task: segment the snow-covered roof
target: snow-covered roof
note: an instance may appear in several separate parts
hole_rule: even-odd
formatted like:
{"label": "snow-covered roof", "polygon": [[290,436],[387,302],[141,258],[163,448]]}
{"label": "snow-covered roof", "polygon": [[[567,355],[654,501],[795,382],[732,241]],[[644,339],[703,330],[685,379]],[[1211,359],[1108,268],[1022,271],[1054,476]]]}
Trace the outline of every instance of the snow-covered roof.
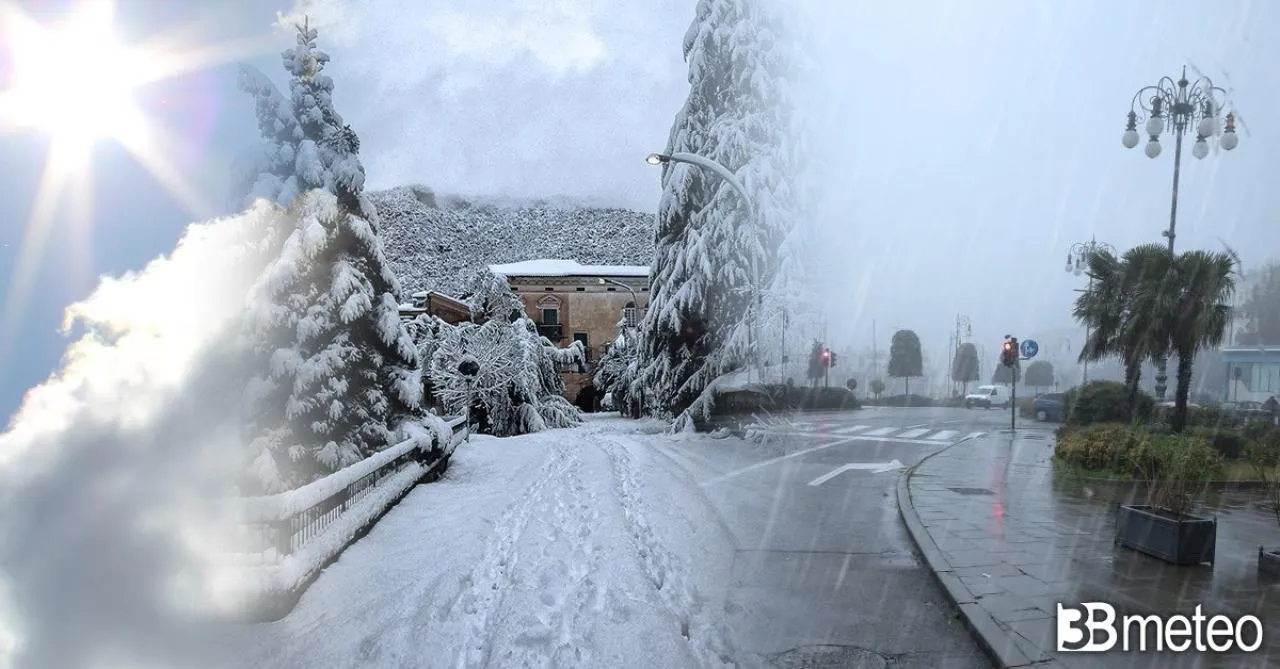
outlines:
{"label": "snow-covered roof", "polygon": [[615,265],[583,265],[573,260],[553,259],[538,259],[514,263],[490,265],[490,271],[503,276],[556,276],[560,277],[577,276],[602,276],[648,278],[650,270],[649,266]]}

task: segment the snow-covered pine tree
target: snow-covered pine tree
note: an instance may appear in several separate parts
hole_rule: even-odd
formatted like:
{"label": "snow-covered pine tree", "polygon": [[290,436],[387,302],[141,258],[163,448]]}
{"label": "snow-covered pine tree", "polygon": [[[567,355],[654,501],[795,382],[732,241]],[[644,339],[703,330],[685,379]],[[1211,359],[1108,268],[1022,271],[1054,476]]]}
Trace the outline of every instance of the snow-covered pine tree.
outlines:
{"label": "snow-covered pine tree", "polygon": [[301,138],[297,145],[296,169],[300,184],[305,188],[322,188],[337,195],[343,206],[368,220],[372,220],[371,207],[361,196],[364,188],[365,172],[358,155],[360,145],[358,136],[334,109],[332,98],[334,86],[332,78],[322,72],[331,57],[315,45],[319,33],[305,21],[297,27],[296,46],[282,53],[284,68],[292,75],[290,89],[293,112],[301,130]]}
{"label": "snow-covered pine tree", "polygon": [[259,458],[253,467],[268,491],[294,487],[355,462],[395,442],[401,422],[416,415],[423,389],[416,347],[400,321],[397,303],[385,289],[385,260],[370,223],[343,208],[333,194],[313,189],[296,199],[291,212],[299,226],[287,241],[280,256],[260,280],[254,302],[258,307],[249,321],[251,341],[265,342],[269,363],[263,374],[252,383],[245,399],[255,408],[251,430],[257,438],[251,447]]}
{"label": "snow-covered pine tree", "polygon": [[714,160],[735,172],[752,199],[748,203],[720,176],[688,164],[668,163],[663,168],[663,194],[659,206],[650,303],[642,328],[646,339],[641,351],[640,371],[630,389],[632,395],[644,395],[648,410],[674,416],[673,430],[686,429],[711,410],[718,379],[752,364],[750,311],[755,286],[761,296],[776,285],[777,250],[793,225],[795,193],[789,179],[795,168],[791,153],[791,97],[786,83],[791,72],[775,3],[746,0],[701,0],[683,45],[689,69],[690,94],[673,125],[666,153],[689,152]]}
{"label": "snow-covered pine tree", "polygon": [[[298,226],[260,282],[255,317],[250,319],[249,337],[257,349],[269,352],[270,362],[245,395],[253,400],[257,411],[251,425],[260,479],[269,487],[289,487],[349,464],[391,444],[402,422],[419,416],[423,388],[419,353],[399,317],[399,283],[385,259],[375,209],[363,195],[364,171],[358,157],[359,139],[332,107],[333,80],[322,72],[330,57],[316,47],[317,32],[305,23],[297,28],[296,46],[282,53],[283,64],[293,77],[287,101],[265,79],[246,74],[243,81],[258,102],[260,126],[268,143],[293,146],[292,169],[276,197],[288,197],[291,183],[305,192],[292,200],[291,214]],[[272,174],[278,177],[288,171],[282,148]]]}
{"label": "snow-covered pine tree", "polygon": [[246,208],[260,197],[288,207],[299,192],[295,169],[297,144],[302,137],[290,100],[284,97],[266,75],[250,65],[240,65],[238,83],[241,90],[253,96],[258,126],[263,141],[248,157],[247,164],[242,165],[235,185],[237,205]]}

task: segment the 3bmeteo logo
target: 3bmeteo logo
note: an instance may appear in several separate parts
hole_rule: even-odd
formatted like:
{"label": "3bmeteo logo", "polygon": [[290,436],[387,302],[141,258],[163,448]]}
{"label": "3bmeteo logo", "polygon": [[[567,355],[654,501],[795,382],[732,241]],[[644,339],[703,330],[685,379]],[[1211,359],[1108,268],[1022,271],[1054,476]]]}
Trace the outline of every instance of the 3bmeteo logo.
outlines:
{"label": "3bmeteo logo", "polygon": [[1057,605],[1056,625],[1057,633],[1057,650],[1061,652],[1103,652],[1112,650],[1163,651],[1183,652],[1187,650],[1224,652],[1236,649],[1251,653],[1261,647],[1263,640],[1262,624],[1258,616],[1246,615],[1233,619],[1223,615],[1204,616],[1200,605],[1196,606],[1193,615],[1155,616],[1127,615],[1118,620],[1114,606],[1101,602],[1089,602],[1071,606]]}

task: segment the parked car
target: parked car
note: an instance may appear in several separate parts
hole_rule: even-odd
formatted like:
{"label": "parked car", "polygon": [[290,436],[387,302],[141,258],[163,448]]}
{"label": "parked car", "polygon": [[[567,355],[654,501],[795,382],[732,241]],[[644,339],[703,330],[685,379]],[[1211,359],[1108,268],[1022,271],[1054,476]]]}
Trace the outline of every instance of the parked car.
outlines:
{"label": "parked car", "polygon": [[1033,414],[1038,421],[1045,422],[1062,422],[1065,408],[1065,393],[1048,393],[1035,397],[1032,407]]}
{"label": "parked car", "polygon": [[972,392],[966,395],[964,399],[964,405],[966,409],[976,407],[991,408],[997,406],[1007,409],[1010,405],[1010,396],[1007,390],[998,385],[984,385],[977,388]]}
{"label": "parked car", "polygon": [[1270,420],[1274,417],[1272,411],[1263,402],[1251,401],[1239,401],[1223,403],[1222,408],[1227,411],[1232,413],[1245,420]]}

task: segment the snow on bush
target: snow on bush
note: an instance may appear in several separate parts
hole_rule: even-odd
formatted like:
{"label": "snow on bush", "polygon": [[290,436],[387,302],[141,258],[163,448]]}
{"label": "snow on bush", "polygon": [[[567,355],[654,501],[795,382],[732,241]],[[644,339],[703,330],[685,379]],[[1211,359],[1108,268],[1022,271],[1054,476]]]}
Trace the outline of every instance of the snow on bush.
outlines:
{"label": "snow on bush", "polygon": [[600,391],[611,396],[614,408],[625,414],[632,414],[635,407],[631,404],[628,389],[634,381],[638,368],[639,330],[634,328],[628,329],[624,320],[618,322],[619,333],[596,364],[592,382]]}
{"label": "snow on bush", "polygon": [[[475,275],[470,283],[472,313],[484,323],[447,324],[432,316],[419,316],[410,326],[420,353],[428,362],[427,387],[448,413],[464,413],[470,408],[477,410],[481,430],[499,436],[509,436],[580,424],[580,411],[563,397],[564,385],[557,366],[585,364],[585,352],[580,341],[561,349],[537,333],[536,325],[524,315],[518,298],[511,291],[504,280],[486,270]],[[473,365],[477,372],[473,377],[463,374],[464,362]]]}

